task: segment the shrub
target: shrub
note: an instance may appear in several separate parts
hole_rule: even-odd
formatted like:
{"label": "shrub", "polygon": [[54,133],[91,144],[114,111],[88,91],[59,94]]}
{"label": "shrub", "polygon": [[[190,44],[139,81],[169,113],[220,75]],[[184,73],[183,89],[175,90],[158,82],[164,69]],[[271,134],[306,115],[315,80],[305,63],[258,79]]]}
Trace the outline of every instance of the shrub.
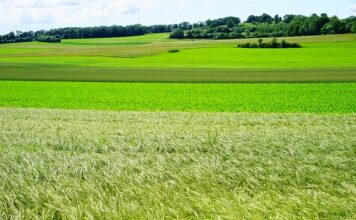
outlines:
{"label": "shrub", "polygon": [[228,39],[229,38],[229,34],[225,33],[218,32],[220,33],[216,33],[214,36],[214,39]]}
{"label": "shrub", "polygon": [[284,40],[282,40],[280,44],[277,40],[277,39],[273,38],[271,42],[264,43],[262,39],[260,39],[259,38],[258,43],[246,43],[237,45],[238,48],[301,48],[301,45],[296,43],[289,43]]}
{"label": "shrub", "polygon": [[42,35],[38,37],[37,36],[37,41],[40,42],[56,43],[60,43],[61,41],[62,40],[58,37],[52,36],[48,36]]}
{"label": "shrub", "polygon": [[181,51],[178,49],[171,49],[170,48],[169,53],[176,53]]}
{"label": "shrub", "polygon": [[301,45],[297,43],[289,43],[284,40],[282,40],[281,44],[281,48],[301,48]]}
{"label": "shrub", "polygon": [[177,29],[175,30],[171,33],[170,38],[175,39],[181,39],[185,38],[184,31],[180,29]]}
{"label": "shrub", "polygon": [[0,44],[10,43],[14,43],[27,42],[31,42],[32,40],[32,38],[30,37],[25,37],[21,38],[17,38],[12,40],[8,40],[2,39],[0,37]]}

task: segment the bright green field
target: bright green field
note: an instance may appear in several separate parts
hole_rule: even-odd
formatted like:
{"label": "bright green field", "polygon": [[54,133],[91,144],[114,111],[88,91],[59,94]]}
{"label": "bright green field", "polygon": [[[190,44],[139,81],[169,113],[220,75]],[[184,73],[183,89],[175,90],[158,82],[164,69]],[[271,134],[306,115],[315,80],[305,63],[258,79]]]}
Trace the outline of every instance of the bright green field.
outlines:
{"label": "bright green field", "polygon": [[0,107],[51,108],[86,109],[132,111],[167,111],[222,112],[303,112],[326,113],[356,113],[356,83],[336,84],[170,84],[118,83],[96,83],[74,82],[12,82],[1,81],[0,86]]}
{"label": "bright green field", "polygon": [[[343,82],[356,80],[356,34],[332,36],[304,37],[288,38],[288,42],[300,42],[304,48],[298,49],[249,49],[235,48],[239,42],[256,41],[258,39],[214,41],[200,40],[192,41],[188,40],[182,41],[168,40],[166,34],[154,34],[144,36],[119,38],[65,40],[60,44],[53,44],[33,42],[29,43],[0,45],[0,79],[29,80],[68,80],[91,81],[131,81],[135,82],[144,81],[189,82],[262,82],[266,81],[283,82]],[[168,53],[168,49],[180,49],[179,53]],[[143,70],[148,70],[147,74],[142,74]],[[89,68],[93,70],[85,72]],[[54,70],[55,74],[51,74]]]}

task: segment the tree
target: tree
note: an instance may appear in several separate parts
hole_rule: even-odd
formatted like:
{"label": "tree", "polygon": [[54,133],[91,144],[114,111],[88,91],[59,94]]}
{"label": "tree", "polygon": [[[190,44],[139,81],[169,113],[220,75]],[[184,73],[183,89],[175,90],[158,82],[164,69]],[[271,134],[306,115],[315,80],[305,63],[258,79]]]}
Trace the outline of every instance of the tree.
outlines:
{"label": "tree", "polygon": [[193,37],[193,32],[189,30],[189,31],[186,32],[185,38],[192,39]]}
{"label": "tree", "polygon": [[230,17],[223,18],[223,20],[225,20],[226,25],[230,22],[232,21],[233,22],[235,26],[241,23],[241,22],[240,18],[236,17],[234,17],[230,16]]}
{"label": "tree", "polygon": [[54,43],[60,43],[61,41],[61,39],[53,36],[48,36],[42,35],[38,37],[37,40],[37,41],[41,42]]}
{"label": "tree", "polygon": [[321,34],[327,35],[330,34],[335,34],[335,30],[332,24],[330,23],[326,23],[328,24],[325,24],[321,30]]}
{"label": "tree", "polygon": [[251,15],[247,18],[246,22],[249,23],[253,23],[258,22],[258,18],[254,15]]}
{"label": "tree", "polygon": [[227,33],[216,33],[214,37],[214,39],[228,39],[229,38],[229,34]]}
{"label": "tree", "polygon": [[282,21],[282,19],[283,18],[279,17],[280,16],[276,14],[273,20],[274,20],[275,23],[278,23]]}
{"label": "tree", "polygon": [[15,36],[14,32],[10,32],[8,35],[8,40],[14,40],[15,38]]}
{"label": "tree", "polygon": [[324,26],[325,24],[329,22],[329,19],[327,15],[325,14],[321,14],[320,18],[318,15],[314,14],[312,16],[308,18],[306,22],[308,23],[308,28],[309,26],[308,33],[308,34],[313,35],[317,35],[321,34],[321,30]]}
{"label": "tree", "polygon": [[330,25],[332,25],[335,33],[343,33],[343,29],[342,31],[343,28],[342,25],[343,27],[342,23],[337,16],[332,16],[334,17],[330,18]]}
{"label": "tree", "polygon": [[295,15],[292,15],[288,14],[283,17],[284,22],[288,24],[289,23],[294,19]]}
{"label": "tree", "polygon": [[191,30],[192,29],[192,25],[188,22],[183,22],[179,24],[178,27],[179,29],[184,30]]}
{"label": "tree", "polygon": [[229,28],[228,28],[224,26],[220,26],[216,28],[216,32],[223,33],[229,33],[230,32]]}
{"label": "tree", "polygon": [[273,19],[272,18],[271,16],[265,13],[261,15],[258,20],[260,23],[271,23]]}
{"label": "tree", "polygon": [[229,38],[232,39],[236,39],[240,37],[240,35],[238,33],[234,32],[233,32],[229,34]]}
{"label": "tree", "polygon": [[356,33],[356,21],[354,21],[352,26],[351,31],[354,33]]}
{"label": "tree", "polygon": [[305,17],[301,16],[294,16],[292,20],[289,22],[287,30],[287,35],[290,36],[294,36],[303,35],[305,34],[301,34],[301,30],[305,21]]}
{"label": "tree", "polygon": [[236,27],[235,26],[235,22],[233,20],[229,20],[227,23],[227,27],[230,28]]}
{"label": "tree", "polygon": [[184,31],[180,29],[177,29],[175,30],[171,33],[170,38],[179,39],[183,39],[185,37],[184,32]]}

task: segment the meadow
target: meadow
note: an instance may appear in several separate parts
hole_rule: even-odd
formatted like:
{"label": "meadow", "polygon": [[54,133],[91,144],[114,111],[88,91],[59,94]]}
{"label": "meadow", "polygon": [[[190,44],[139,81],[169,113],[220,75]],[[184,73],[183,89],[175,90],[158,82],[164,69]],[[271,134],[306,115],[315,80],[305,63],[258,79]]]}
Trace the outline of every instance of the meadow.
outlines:
{"label": "meadow", "polygon": [[[0,219],[356,219],[355,150],[356,115],[356,34],[351,34],[285,38],[289,42],[302,44],[302,49],[247,49],[235,48],[238,43],[255,42],[259,39],[227,40],[169,40],[167,34],[150,34],[145,36],[113,38],[64,40],[59,44],[32,42],[0,45]],[[170,54],[171,49],[180,50]]]}
{"label": "meadow", "polygon": [[[258,39],[217,41],[209,40],[188,40],[180,41],[167,39],[168,35],[164,34],[153,34],[139,37],[72,40],[65,40],[60,44],[54,44],[34,42],[17,44],[8,44],[0,45],[0,58],[0,79],[13,80],[61,80],[90,81],[169,82],[319,82],[345,82],[354,81],[356,77],[356,34],[351,34],[332,36],[285,38],[290,42],[299,42],[304,48],[276,50],[270,49],[259,50],[236,48],[237,44],[243,42],[256,42]],[[169,53],[169,49],[178,49],[179,53]]]}

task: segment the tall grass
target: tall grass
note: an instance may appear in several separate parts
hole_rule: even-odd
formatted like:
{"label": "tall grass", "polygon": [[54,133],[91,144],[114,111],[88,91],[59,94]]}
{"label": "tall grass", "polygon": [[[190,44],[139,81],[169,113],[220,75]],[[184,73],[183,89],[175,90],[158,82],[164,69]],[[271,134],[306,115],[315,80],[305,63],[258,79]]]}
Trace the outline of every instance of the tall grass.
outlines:
{"label": "tall grass", "polygon": [[79,219],[83,218],[108,219],[143,219],[183,218],[198,219],[241,219],[245,218],[260,219],[355,219],[355,161],[354,144],[356,115],[352,114],[337,115],[289,114],[160,113],[75,111],[57,110],[10,109],[0,109],[0,219]]}

